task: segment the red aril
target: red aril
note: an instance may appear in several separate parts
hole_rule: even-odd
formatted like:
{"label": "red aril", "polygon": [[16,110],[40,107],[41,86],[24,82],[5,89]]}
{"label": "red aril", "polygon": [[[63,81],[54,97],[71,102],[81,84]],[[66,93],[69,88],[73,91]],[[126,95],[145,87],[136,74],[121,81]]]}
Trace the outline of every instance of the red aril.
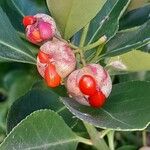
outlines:
{"label": "red aril", "polygon": [[23,19],[23,24],[26,28],[26,26],[31,25],[35,22],[35,18],[32,16],[25,16]]}
{"label": "red aril", "polygon": [[48,86],[53,88],[59,86],[61,82],[61,78],[58,73],[57,73],[54,65],[52,64],[48,64],[48,65],[45,71],[45,80]]}
{"label": "red aril", "polygon": [[80,80],[79,83],[79,88],[82,93],[86,95],[93,95],[96,91],[96,81],[95,80],[92,76],[88,75],[83,75]]}
{"label": "red aril", "polygon": [[37,57],[38,57],[39,61],[42,63],[48,63],[49,59],[49,55],[45,53],[40,50]]}
{"label": "red aril", "polygon": [[88,100],[90,105],[95,108],[99,108],[103,106],[105,102],[106,98],[104,94],[100,91],[98,91],[93,95],[88,98]]}

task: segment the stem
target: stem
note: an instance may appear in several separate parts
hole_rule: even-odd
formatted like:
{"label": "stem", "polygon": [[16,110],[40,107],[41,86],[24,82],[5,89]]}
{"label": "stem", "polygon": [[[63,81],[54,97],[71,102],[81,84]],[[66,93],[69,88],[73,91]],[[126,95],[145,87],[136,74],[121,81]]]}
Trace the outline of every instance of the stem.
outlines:
{"label": "stem", "polygon": [[83,65],[82,66],[83,63],[81,61],[81,57],[79,51],[80,50],[76,50],[75,56],[77,61],[77,68],[81,68]]}
{"label": "stem", "polygon": [[100,138],[104,138],[104,136],[105,136],[112,130],[110,129],[106,129],[104,130],[99,133],[100,137]]}
{"label": "stem", "polygon": [[143,146],[147,146],[147,139],[146,134],[146,130],[143,130],[142,132],[142,136]]}
{"label": "stem", "polygon": [[79,49],[77,49],[72,52],[76,53],[74,54],[79,53]]}
{"label": "stem", "polygon": [[104,43],[101,45],[100,45],[96,51],[96,53],[94,57],[92,58],[90,62],[93,63],[95,63],[98,57],[101,53],[103,49],[104,45]]}
{"label": "stem", "polygon": [[108,138],[108,141],[110,150],[115,150],[114,141],[114,135],[115,131],[113,130],[111,131],[107,134]]}
{"label": "stem", "polygon": [[99,40],[93,43],[82,48],[83,51],[86,51],[94,48],[106,42],[107,39],[106,36],[102,36]]}
{"label": "stem", "polygon": [[75,45],[71,43],[69,43],[69,45],[71,48],[76,50],[77,49],[79,48]]}
{"label": "stem", "polygon": [[100,138],[102,139],[99,138],[99,133],[93,125],[92,127],[92,125],[85,122],[83,122],[91,138],[93,144],[97,149],[98,150],[109,150],[109,148],[104,140],[105,139]]}
{"label": "stem", "polygon": [[[68,43],[68,42],[59,36],[57,35],[55,35],[55,38],[63,42]],[[77,49],[79,48],[75,45],[69,42],[69,46],[73,49]]]}
{"label": "stem", "polygon": [[80,41],[79,47],[83,47],[85,42],[88,31],[90,23],[88,23],[83,29],[83,30]]}
{"label": "stem", "polygon": [[80,59],[84,67],[85,65],[86,67],[86,63],[84,55],[82,49],[78,49],[78,50],[80,54]]}
{"label": "stem", "polygon": [[81,34],[80,44],[79,45],[80,49],[78,49],[80,55],[80,59],[84,67],[85,65],[86,67],[86,63],[83,51],[81,48],[82,47],[83,47],[85,42],[88,31],[89,27],[89,22],[83,29],[82,36]]}
{"label": "stem", "polygon": [[91,140],[90,139],[82,138],[84,137],[79,137],[79,142],[89,145],[93,145]]}

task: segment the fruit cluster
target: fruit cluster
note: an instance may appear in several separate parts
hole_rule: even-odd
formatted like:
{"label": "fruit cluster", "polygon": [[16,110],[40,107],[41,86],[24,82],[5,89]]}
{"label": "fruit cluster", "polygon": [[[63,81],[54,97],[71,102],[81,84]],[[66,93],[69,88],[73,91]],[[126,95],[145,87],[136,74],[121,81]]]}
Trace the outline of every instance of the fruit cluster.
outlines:
{"label": "fruit cluster", "polygon": [[45,80],[48,86],[53,88],[59,86],[66,77],[65,84],[69,94],[72,97],[81,104],[91,106],[95,108],[102,107],[106,99],[109,95],[111,91],[112,87],[111,79],[109,75],[105,69],[101,66],[97,64],[90,64],[80,69],[75,70],[76,66],[76,59],[73,50],[66,41],[56,38],[60,35],[58,31],[54,19],[49,16],[45,14],[37,14],[34,16],[25,16],[23,19],[23,24],[26,28],[26,36],[29,41],[33,43],[41,46],[37,56],[37,68],[40,74]]}

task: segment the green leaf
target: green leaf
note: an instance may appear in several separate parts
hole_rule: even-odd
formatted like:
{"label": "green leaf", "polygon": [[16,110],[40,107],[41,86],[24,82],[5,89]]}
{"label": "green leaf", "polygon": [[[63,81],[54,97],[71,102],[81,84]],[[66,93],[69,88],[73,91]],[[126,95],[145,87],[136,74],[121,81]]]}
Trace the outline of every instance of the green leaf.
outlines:
{"label": "green leaf", "polygon": [[98,12],[99,12],[106,1],[107,0],[94,0],[90,1],[84,0],[80,1],[74,0],[52,0],[47,0],[47,4],[50,11],[52,15],[55,19],[59,28],[62,34],[65,39],[69,39],[78,31],[85,26],[88,22],[95,17]]}
{"label": "green leaf", "polygon": [[78,119],[73,117],[73,116],[60,101],[58,95],[50,90],[51,89],[40,89],[37,88],[33,89],[25,95],[17,100],[11,107],[8,114],[7,123],[7,131],[9,132],[22,120],[27,116],[33,112],[37,110],[44,109],[50,109],[55,111],[63,117],[65,121],[70,127],[75,128]]}
{"label": "green leaf", "polygon": [[46,1],[44,0],[40,1],[34,0],[30,1],[32,0],[25,0],[27,1],[21,0],[10,0],[7,2],[9,6],[10,6],[14,9],[15,8],[22,17],[26,15],[35,15],[37,13],[47,13],[48,11],[47,7],[46,6]]}
{"label": "green leaf", "polygon": [[130,145],[126,145],[124,146],[123,146],[117,149],[118,150],[137,150],[137,147]]}
{"label": "green leaf", "polygon": [[138,50],[134,50],[132,51],[131,51],[127,53],[120,55],[119,56],[111,57],[107,63],[107,65],[117,69],[117,63],[118,64],[123,65],[123,68],[121,69],[119,69],[120,67],[118,69],[120,70],[133,72],[144,71],[150,70],[150,54],[148,53],[142,52]]}
{"label": "green leaf", "polygon": [[[24,32],[24,28],[22,24],[22,20],[23,16],[28,15],[35,15],[37,13],[48,13],[48,9],[47,9],[45,0],[39,1],[41,0],[25,0],[27,1],[21,0],[11,0],[5,1],[7,0],[1,0],[1,3],[3,4],[0,4],[3,9],[9,18],[9,19],[14,27],[19,31],[20,31]],[[15,15],[15,20],[14,18]]]}
{"label": "green leaf", "polygon": [[[29,75],[31,76],[31,74],[29,68],[27,70],[24,65],[26,64],[18,64],[16,65],[15,63],[14,67],[12,64],[11,67],[12,67],[11,70],[9,68],[9,72],[7,72],[3,78],[3,80],[4,88],[9,91],[12,85],[16,83],[15,82],[21,78],[24,78]],[[9,62],[8,65],[10,65]],[[26,66],[29,67],[29,65]],[[26,81],[28,82],[27,79]]]}
{"label": "green leaf", "polygon": [[1,103],[7,100],[7,92],[5,91],[6,90],[0,87],[0,103]]}
{"label": "green leaf", "polygon": [[63,85],[57,86],[59,87],[52,88],[48,87],[44,80],[40,80],[34,84],[33,87],[35,89],[43,89],[52,91],[59,96],[65,97],[68,96],[67,90],[65,86]]}
{"label": "green leaf", "polygon": [[132,29],[124,31],[118,33],[108,42],[106,46],[107,46],[107,51],[100,57],[107,57],[114,56],[125,53],[126,52],[130,51],[134,49],[137,49],[142,46],[147,44],[150,40],[150,20],[143,25],[137,28]]}
{"label": "green leaf", "polygon": [[[36,82],[37,78],[31,75],[31,74],[24,71],[25,72],[21,72],[25,74],[16,75],[18,78],[14,80],[14,81],[10,87],[9,92],[8,98],[9,102],[9,106],[10,105],[16,100],[28,92],[32,87],[35,82]],[[18,72],[19,74],[19,71]]]}
{"label": "green leaf", "polygon": [[1,67],[0,76],[0,87],[1,87],[5,86],[3,84],[3,79],[5,75],[6,75],[8,71],[12,69],[12,65],[8,63],[0,63],[0,69]]}
{"label": "green leaf", "polygon": [[[129,0],[124,0],[123,2],[118,0],[107,0],[103,7],[95,17],[91,20],[89,28],[88,35],[86,38],[86,44],[88,44],[98,40],[101,36],[106,35],[108,40],[116,33],[119,27],[118,25],[119,23],[119,19],[127,6],[129,2]],[[74,36],[72,41],[77,45],[78,45],[80,38],[82,32],[79,32]]]}
{"label": "green leaf", "polygon": [[10,23],[6,15],[0,7],[0,25],[1,29],[0,30],[0,61],[6,62],[7,61],[12,61],[26,63],[35,64],[36,62],[36,60],[32,53],[24,46],[21,40],[16,33],[14,29]]}
{"label": "green leaf", "polygon": [[140,47],[140,50],[144,52],[150,53],[150,43],[147,43],[149,44],[142,46],[144,47]]}
{"label": "green leaf", "polygon": [[61,117],[59,115],[52,111],[48,110],[40,110],[42,111],[37,111],[32,114],[25,119],[19,124],[15,127],[0,146],[0,149],[3,150],[17,149],[18,150],[27,150],[31,149],[38,150],[46,149],[57,150],[61,148],[61,150],[75,150],[77,146],[78,140],[78,138],[65,123]]}
{"label": "green leaf", "polygon": [[[0,103],[0,132],[2,132],[3,131],[4,133],[6,133],[6,115],[7,115],[8,107],[7,107],[7,101],[4,102],[3,103]],[[1,89],[0,89],[1,90]],[[0,92],[1,92],[1,91]],[[1,133],[0,133],[1,134]]]}
{"label": "green leaf", "polygon": [[96,41],[101,37],[104,35],[107,37],[107,41],[108,40],[115,35],[119,28],[119,20],[121,16],[122,16],[128,5],[130,1],[131,0],[123,0],[125,1],[115,0],[111,1],[108,0],[105,4],[101,11],[100,11],[97,15],[91,22],[89,34],[90,40],[89,38],[88,44]]}
{"label": "green leaf", "polygon": [[134,80],[146,81],[150,81],[150,71],[144,72],[146,71],[142,72],[132,72],[128,74],[122,74],[118,76],[119,80],[119,82],[136,81]]}
{"label": "green leaf", "polygon": [[130,10],[137,9],[138,8],[146,5],[149,4],[149,0],[132,0],[129,6],[127,11],[132,11]]}
{"label": "green leaf", "polygon": [[150,115],[148,115],[150,112],[150,91],[149,93],[150,86],[150,82],[142,81],[135,81],[133,82],[127,82],[114,85],[111,94],[107,100],[105,105],[104,107],[100,109],[96,109],[86,106],[80,104],[74,100],[70,98],[62,98],[62,101],[71,112],[80,119],[88,122],[97,127],[104,128],[108,128],[119,131],[131,131],[142,130],[146,128],[149,125],[150,121]]}
{"label": "green leaf", "polygon": [[143,24],[150,19],[150,5],[147,5],[147,6],[136,9],[129,12],[124,15],[121,19],[119,25],[119,29],[122,30],[129,28],[136,27],[134,26],[139,26]]}
{"label": "green leaf", "polygon": [[[94,19],[92,19],[90,24],[87,38],[85,43],[88,44],[95,42],[101,37],[105,35],[107,37],[107,41],[108,41],[115,35],[119,28],[119,20],[121,16],[122,16],[128,5],[130,1],[131,0],[126,0],[122,1],[118,0],[108,0],[104,5],[104,6],[99,12]],[[87,61],[91,58],[95,56],[95,54],[96,48],[95,48],[91,50],[86,52],[85,55]],[[74,37],[72,41],[74,43],[77,45],[78,45],[81,34],[81,32],[78,32]]]}

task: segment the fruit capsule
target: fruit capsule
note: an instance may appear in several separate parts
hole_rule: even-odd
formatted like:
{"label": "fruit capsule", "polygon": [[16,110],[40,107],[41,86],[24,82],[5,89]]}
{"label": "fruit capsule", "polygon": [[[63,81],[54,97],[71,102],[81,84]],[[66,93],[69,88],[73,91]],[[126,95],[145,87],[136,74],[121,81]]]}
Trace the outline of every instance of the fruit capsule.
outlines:
{"label": "fruit capsule", "polygon": [[26,28],[26,37],[30,42],[35,44],[40,45],[47,41],[48,40],[52,40],[55,35],[57,30],[55,22],[53,18],[48,15],[44,14],[37,14],[33,16],[27,16],[23,18],[23,23]]}
{"label": "fruit capsule", "polygon": [[[55,38],[53,38],[53,40],[45,43],[40,47],[40,51],[42,51],[43,52],[39,54],[39,57],[37,57],[37,67],[38,71],[43,78],[44,78],[45,72],[46,66],[47,68],[46,62],[47,64],[47,57],[48,59],[48,63],[50,63],[55,64],[55,65],[57,72],[62,79],[66,78],[71,72],[75,69],[76,63],[75,55],[74,55],[73,51],[66,42],[63,42]],[[46,55],[42,53],[46,53],[49,56],[44,56]]]}
{"label": "fruit capsule", "polygon": [[111,79],[109,74],[101,65],[97,64],[88,64],[88,65],[80,69],[76,70],[69,75],[66,83],[66,87],[70,96],[75,100],[81,104],[84,105],[90,106],[94,108],[99,108],[103,106],[104,104],[104,103],[110,94],[111,93],[112,85]]}

